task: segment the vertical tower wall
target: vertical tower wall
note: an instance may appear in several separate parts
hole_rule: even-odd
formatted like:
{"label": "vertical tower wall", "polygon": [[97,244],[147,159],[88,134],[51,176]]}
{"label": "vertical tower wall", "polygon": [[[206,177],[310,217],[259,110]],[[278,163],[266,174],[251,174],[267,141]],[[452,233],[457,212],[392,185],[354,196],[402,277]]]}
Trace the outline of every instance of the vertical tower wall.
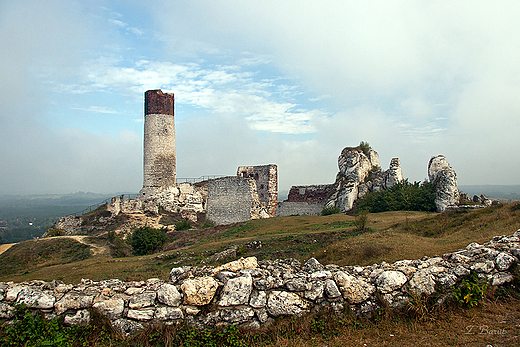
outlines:
{"label": "vertical tower wall", "polygon": [[257,185],[257,190],[260,201],[267,205],[269,215],[274,216],[275,211],[278,198],[277,166],[278,165],[273,164],[268,165],[254,166],[240,166],[237,171],[237,176],[248,178],[254,178]]}
{"label": "vertical tower wall", "polygon": [[150,90],[145,93],[144,145],[143,188],[140,193],[141,198],[146,198],[158,191],[175,185],[176,181],[175,129],[174,116],[174,93],[164,93],[160,90]]}

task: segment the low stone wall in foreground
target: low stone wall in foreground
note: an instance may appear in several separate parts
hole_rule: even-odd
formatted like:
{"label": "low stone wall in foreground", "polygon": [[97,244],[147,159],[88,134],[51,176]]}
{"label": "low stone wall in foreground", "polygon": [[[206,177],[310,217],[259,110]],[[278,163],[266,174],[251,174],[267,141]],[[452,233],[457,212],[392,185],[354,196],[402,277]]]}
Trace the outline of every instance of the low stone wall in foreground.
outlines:
{"label": "low stone wall in foreground", "polygon": [[368,266],[349,266],[323,265],[313,258],[302,264],[295,259],[257,261],[254,257],[239,260],[217,267],[183,267],[171,269],[169,282],[158,279],[135,282],[125,282],[115,279],[96,282],[84,279],[78,284],[65,284],[60,281],[32,281],[20,283],[0,283],[0,319],[10,320],[13,316],[14,308],[17,304],[24,304],[41,311],[49,318],[63,315],[66,324],[86,324],[90,318],[89,308],[95,308],[108,317],[115,327],[126,334],[141,329],[146,322],[159,321],[169,324],[183,321],[194,326],[234,325],[257,327],[269,323],[273,318],[284,315],[294,315],[326,309],[331,309],[340,312],[349,307],[356,315],[370,314],[379,308],[383,299],[390,308],[397,308],[407,304],[411,294],[432,294],[439,288],[447,289],[461,281],[461,277],[475,270],[481,278],[486,278],[491,286],[499,286],[514,280],[509,268],[520,258],[520,230],[511,235],[495,237],[483,245],[472,243],[464,249],[438,257],[398,261],[392,264],[384,263]]}

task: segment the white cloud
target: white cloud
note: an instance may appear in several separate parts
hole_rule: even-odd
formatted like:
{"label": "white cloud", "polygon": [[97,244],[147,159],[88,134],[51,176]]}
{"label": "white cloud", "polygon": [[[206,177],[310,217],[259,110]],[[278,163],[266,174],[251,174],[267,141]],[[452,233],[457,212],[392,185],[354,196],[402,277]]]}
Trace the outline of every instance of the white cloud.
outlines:
{"label": "white cloud", "polygon": [[[85,93],[100,90],[126,90],[142,97],[143,91],[151,89],[161,89],[175,92],[177,104],[185,104],[205,109],[211,113],[222,114],[229,113],[243,117],[250,122],[252,128],[256,130],[269,131],[290,134],[301,134],[315,132],[313,122],[326,114],[321,110],[307,110],[294,103],[289,103],[276,100],[281,99],[293,98],[301,93],[296,86],[280,84],[280,80],[264,79],[260,82],[256,81],[254,73],[242,70],[236,66],[218,66],[211,68],[194,63],[175,64],[175,63],[140,60],[130,67],[119,66],[120,61],[109,58],[99,58],[83,66],[83,84],[66,87],[60,84],[59,89],[80,93]],[[108,112],[104,108],[98,112]],[[96,111],[91,106],[89,111]]]}
{"label": "white cloud", "polygon": [[109,114],[117,114],[118,112],[114,110],[103,107],[97,106],[90,106],[88,107],[75,107],[72,109],[82,111],[98,113]]}

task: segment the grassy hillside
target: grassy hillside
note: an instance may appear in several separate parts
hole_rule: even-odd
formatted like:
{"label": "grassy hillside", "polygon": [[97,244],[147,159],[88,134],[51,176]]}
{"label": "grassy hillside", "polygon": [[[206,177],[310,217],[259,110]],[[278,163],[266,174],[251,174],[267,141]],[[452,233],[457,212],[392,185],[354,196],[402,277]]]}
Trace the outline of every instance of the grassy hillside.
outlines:
{"label": "grassy hillside", "polygon": [[[390,262],[403,259],[416,259],[425,256],[433,256],[463,248],[471,242],[485,243],[496,235],[511,234],[520,228],[520,203],[512,203],[471,211],[453,211],[440,214],[417,212],[387,212],[368,215],[368,231],[359,231],[355,225],[355,217],[341,214],[326,216],[293,216],[250,221],[229,226],[167,232],[168,241],[156,254],[145,256],[114,257],[100,251],[86,259],[85,245],[72,240],[66,242],[61,238],[27,241],[15,245],[0,256],[0,281],[39,279],[45,280],[60,279],[66,282],[76,283],[82,278],[97,280],[112,278],[124,280],[137,280],[155,277],[167,279],[171,267],[186,265],[200,265],[203,260],[216,253],[235,245],[239,246],[237,256],[257,256],[259,260],[293,257],[303,262],[312,256],[325,264],[332,263],[340,265],[367,265],[383,261]],[[89,238],[89,242],[99,248],[110,248],[113,255],[130,254],[128,246],[122,240],[110,242],[106,232]],[[43,249],[56,249],[50,258],[45,256]]]}
{"label": "grassy hillside", "polygon": [[[56,237],[18,243],[0,255],[0,281],[22,281],[32,279],[59,279],[69,283],[78,283],[82,277],[97,280],[116,278],[128,281],[156,277],[167,279],[170,269],[175,266],[199,264],[213,254],[233,246],[238,246],[238,256],[254,255],[261,259],[292,257],[304,261],[313,256],[323,263],[335,263],[341,265],[361,265],[438,255],[462,248],[472,242],[484,243],[496,235],[511,234],[520,228],[520,203],[501,205],[474,211],[453,211],[440,214],[416,212],[388,212],[368,215],[368,230],[358,231],[354,217],[340,214],[327,216],[295,216],[251,221],[228,226],[167,232],[168,241],[157,253],[147,256],[114,257],[108,254],[128,254],[128,246],[120,239],[105,232],[89,237]],[[130,339],[125,339],[115,333],[106,321],[94,314],[94,320],[87,327],[75,329],[63,327],[56,334],[79,345],[104,346],[171,346],[175,345],[270,346],[446,346],[518,346],[520,342],[520,288],[509,291],[491,289],[478,307],[464,309],[451,302],[442,307],[426,300],[415,302],[401,313],[383,309],[371,320],[346,315],[342,317],[324,312],[293,318],[281,318],[268,327],[251,331],[212,329],[197,329],[184,326],[151,325]],[[41,322],[41,332],[34,332],[35,336],[52,331]],[[0,339],[9,333],[7,329],[0,328]],[[55,341],[50,334],[47,341]]]}

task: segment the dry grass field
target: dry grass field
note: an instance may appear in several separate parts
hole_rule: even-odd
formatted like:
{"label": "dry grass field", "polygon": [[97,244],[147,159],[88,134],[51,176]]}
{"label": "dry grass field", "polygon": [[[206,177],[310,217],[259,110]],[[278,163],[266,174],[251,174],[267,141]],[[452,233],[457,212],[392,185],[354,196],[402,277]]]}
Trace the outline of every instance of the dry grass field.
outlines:
{"label": "dry grass field", "polygon": [[[115,257],[99,251],[109,249],[116,255],[117,247],[129,248],[122,240],[118,246],[110,243],[106,232],[79,240],[59,237],[21,242],[14,245],[0,255],[0,281],[24,281],[32,279],[52,280],[59,279],[67,283],[78,283],[83,277],[95,280],[118,278],[125,281],[155,278],[167,279],[171,267],[186,265],[198,265],[213,254],[234,246],[238,246],[237,256],[256,256],[259,260],[294,257],[302,262],[313,256],[323,264],[362,265],[440,255],[466,247],[471,242],[485,243],[494,236],[511,234],[520,228],[520,203],[509,203],[478,210],[445,212],[441,214],[417,212],[387,212],[368,215],[368,230],[358,231],[355,217],[341,214],[325,216],[294,216],[250,221],[228,226],[167,232],[168,241],[155,255]],[[247,333],[256,337],[247,339],[249,345],[270,346],[520,346],[520,293],[503,297],[490,290],[480,306],[465,310],[453,304],[435,309],[431,308],[426,316],[418,318],[409,312],[398,313],[386,311],[375,319],[363,321],[349,317],[340,319],[325,315],[282,319],[268,329]],[[120,345],[135,345],[128,341]]]}

